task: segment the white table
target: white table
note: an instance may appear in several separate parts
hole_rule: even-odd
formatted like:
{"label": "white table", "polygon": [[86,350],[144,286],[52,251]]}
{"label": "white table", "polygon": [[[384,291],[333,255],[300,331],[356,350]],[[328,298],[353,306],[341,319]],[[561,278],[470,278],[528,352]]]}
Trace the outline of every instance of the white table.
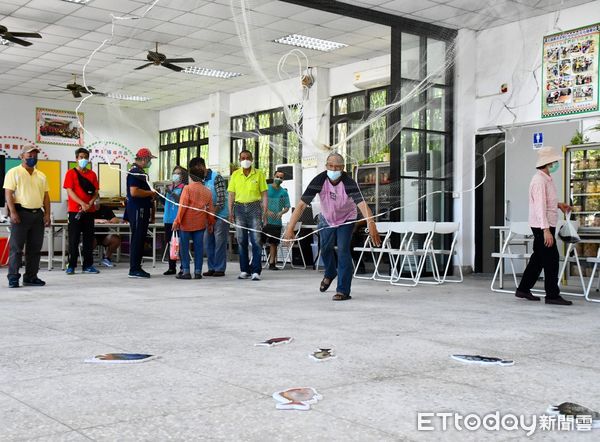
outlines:
{"label": "white table", "polygon": [[[60,260],[62,271],[65,267],[67,234],[68,224],[65,220],[58,222],[54,222],[46,229],[48,248],[48,270],[52,270],[54,262]],[[97,224],[95,226],[95,233],[101,233],[104,231],[111,233],[131,235],[130,226],[126,223],[107,223]],[[147,259],[152,261],[152,267],[156,267],[156,241],[158,229],[164,229],[164,223],[150,223],[149,227],[152,240],[152,256],[143,256],[143,259]],[[61,232],[61,253],[60,258],[55,258],[54,243],[54,238],[57,232]]]}

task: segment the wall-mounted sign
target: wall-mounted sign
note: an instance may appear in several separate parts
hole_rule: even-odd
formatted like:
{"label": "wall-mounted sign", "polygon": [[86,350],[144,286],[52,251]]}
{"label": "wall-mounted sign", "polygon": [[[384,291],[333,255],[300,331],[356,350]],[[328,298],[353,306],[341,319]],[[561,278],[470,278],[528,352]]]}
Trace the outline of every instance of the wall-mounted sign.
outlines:
{"label": "wall-mounted sign", "polygon": [[[83,130],[80,126],[76,113],[71,111],[57,110],[41,108],[36,108],[36,143],[65,145],[76,146],[84,146]],[[83,113],[79,113],[79,118],[83,126]]]}
{"label": "wall-mounted sign", "polygon": [[542,118],[553,117],[578,113],[595,111],[599,109],[599,96],[598,92],[599,80],[599,59],[600,23],[588,26],[547,36],[543,40],[542,87]]}
{"label": "wall-mounted sign", "polygon": [[535,149],[539,149],[543,147],[543,132],[538,132],[540,133],[534,133],[533,136],[533,148]]}

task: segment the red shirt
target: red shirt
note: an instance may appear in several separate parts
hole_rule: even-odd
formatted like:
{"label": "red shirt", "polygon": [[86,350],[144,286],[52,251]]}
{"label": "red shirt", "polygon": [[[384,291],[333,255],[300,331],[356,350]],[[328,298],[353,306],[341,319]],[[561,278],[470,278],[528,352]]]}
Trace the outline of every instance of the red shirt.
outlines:
{"label": "red shirt", "polygon": [[[87,203],[92,199],[93,195],[89,195],[81,188],[77,174],[76,169],[69,169],[65,176],[63,188],[68,189],[72,189],[81,200]],[[82,176],[93,184],[96,189],[98,189],[99,185],[97,177],[94,171],[86,169],[82,174]],[[69,197],[68,200],[68,212],[80,212],[80,205]],[[93,212],[96,210],[93,204],[87,212]]]}

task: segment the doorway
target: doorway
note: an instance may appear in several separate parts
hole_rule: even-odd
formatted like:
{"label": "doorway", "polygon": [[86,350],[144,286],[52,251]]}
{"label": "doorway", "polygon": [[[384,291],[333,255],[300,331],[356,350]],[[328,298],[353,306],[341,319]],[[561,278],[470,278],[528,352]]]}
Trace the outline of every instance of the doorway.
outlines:
{"label": "doorway", "polygon": [[490,230],[490,226],[505,224],[504,216],[505,184],[505,133],[494,133],[476,136],[476,154],[475,163],[476,167],[475,176],[477,185],[486,179],[476,190],[475,195],[475,260],[474,273],[493,273],[495,269],[495,260],[490,256],[493,252],[499,250],[498,238],[495,231]]}

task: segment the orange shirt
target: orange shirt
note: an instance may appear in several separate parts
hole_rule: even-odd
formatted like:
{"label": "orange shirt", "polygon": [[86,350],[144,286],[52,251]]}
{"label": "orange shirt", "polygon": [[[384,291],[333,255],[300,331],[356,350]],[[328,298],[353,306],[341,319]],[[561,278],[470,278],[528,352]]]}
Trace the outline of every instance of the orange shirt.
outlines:
{"label": "orange shirt", "polygon": [[[212,214],[213,210],[212,192],[200,182],[192,182],[184,187],[179,202],[180,205],[175,220],[175,222],[180,224],[180,230],[188,232],[206,229],[209,224],[214,224],[215,220]],[[193,210],[195,209],[204,209],[202,210]],[[207,211],[212,213],[208,215]]]}

